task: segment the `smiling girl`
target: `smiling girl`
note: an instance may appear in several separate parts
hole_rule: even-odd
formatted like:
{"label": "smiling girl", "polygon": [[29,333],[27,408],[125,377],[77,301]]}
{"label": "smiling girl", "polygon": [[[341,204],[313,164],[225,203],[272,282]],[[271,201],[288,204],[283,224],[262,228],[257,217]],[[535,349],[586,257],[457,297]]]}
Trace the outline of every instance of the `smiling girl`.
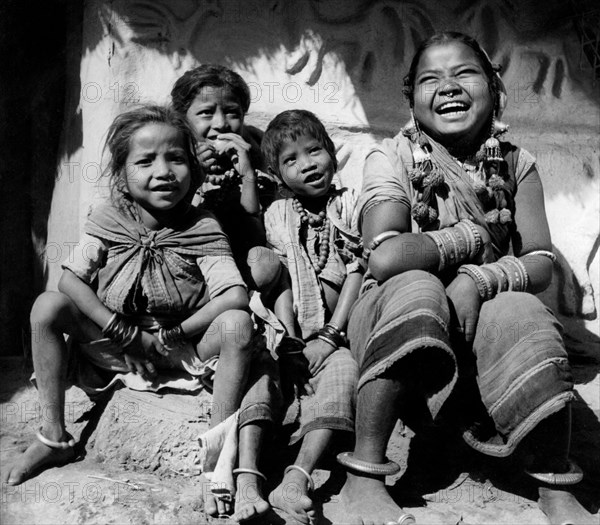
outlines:
{"label": "smiling girl", "polygon": [[[83,234],[71,257],[63,265],[64,271],[56,292],[44,292],[36,301],[31,311],[32,343],[34,370],[44,420],[33,444],[9,466],[3,470],[3,482],[16,486],[43,468],[75,460],[75,441],[65,428],[64,410],[67,381],[72,381],[91,396],[105,392],[119,378],[138,389],[154,390],[167,383],[162,371],[177,371],[187,379],[207,374],[210,362],[219,361],[214,378],[214,402],[221,410],[212,416],[214,425],[236,411],[242,402],[252,356],[248,349],[253,327],[249,314],[246,288],[233,260],[227,238],[212,215],[190,204],[203,175],[196,159],[194,134],[185,119],[172,110],[157,106],[145,106],[116,117],[109,130],[106,146],[110,154],[109,174],[112,190],[111,202],[94,207],[88,218]],[[66,346],[64,334],[68,334],[73,344]]]}
{"label": "smiling girl", "polygon": [[406,77],[404,89],[414,116],[398,136],[387,140],[367,157],[360,203],[360,222],[369,266],[368,277],[350,318],[349,339],[360,368],[355,451],[337,457],[350,473],[341,495],[351,523],[409,523],[415,518],[403,513],[385,489],[385,476],[399,472],[399,466],[385,459],[386,447],[395,422],[420,406],[425,417],[434,420],[453,391],[467,393],[453,417],[464,428],[463,439],[483,454],[505,457],[519,450],[528,461],[522,465],[539,486],[540,506],[553,523],[587,523],[591,518],[567,489],[582,478],[581,470],[569,457],[570,416],[573,382],[558,321],[535,295],[550,284],[554,256],[545,212],[541,180],[532,154],[497,138],[507,127],[498,121],[507,100],[497,68],[475,40],[460,33],[443,33],[432,36],[418,48]]}

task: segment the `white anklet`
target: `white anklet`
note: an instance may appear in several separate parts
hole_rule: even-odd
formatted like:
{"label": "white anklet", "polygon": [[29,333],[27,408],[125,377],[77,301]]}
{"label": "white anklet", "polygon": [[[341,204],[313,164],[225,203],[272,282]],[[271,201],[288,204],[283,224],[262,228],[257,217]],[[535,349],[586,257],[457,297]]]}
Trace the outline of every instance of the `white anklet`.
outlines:
{"label": "white anklet", "polygon": [[306,478],[308,483],[308,487],[309,491],[313,492],[314,490],[314,482],[311,475],[303,468],[297,465],[291,464],[293,465],[288,466],[284,471],[284,477],[289,471],[294,470],[295,470],[303,474]]}
{"label": "white anklet", "polygon": [[67,433],[68,438],[69,437],[68,441],[54,441],[47,438],[42,434],[42,429],[40,426],[40,429],[36,434],[37,439],[48,447],[58,449],[63,449],[71,448],[75,446],[75,440],[71,435]]}

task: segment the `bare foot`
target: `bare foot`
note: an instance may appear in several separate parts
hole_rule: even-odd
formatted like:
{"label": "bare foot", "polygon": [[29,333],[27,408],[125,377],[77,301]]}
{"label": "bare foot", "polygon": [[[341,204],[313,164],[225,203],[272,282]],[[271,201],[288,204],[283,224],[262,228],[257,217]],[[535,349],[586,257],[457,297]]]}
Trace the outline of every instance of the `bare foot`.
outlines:
{"label": "bare foot", "polygon": [[58,466],[66,464],[75,459],[75,453],[72,447],[64,449],[53,448],[48,446],[36,439],[32,444],[3,471],[2,476],[2,481],[9,485],[19,485],[40,471],[52,466]]}
{"label": "bare foot", "polygon": [[295,523],[306,525],[313,525],[316,521],[316,512],[314,508],[313,502],[308,495],[308,485],[306,477],[301,473],[295,470],[290,470],[284,477],[279,486],[274,489],[269,496],[269,500],[275,512],[279,511],[285,514],[286,524]]}
{"label": "bare foot", "polygon": [[255,474],[245,473],[239,473],[237,477],[235,503],[235,512],[232,517],[235,521],[243,522],[257,517],[267,512],[270,508],[269,504],[262,496],[259,486],[260,481]]}
{"label": "bare foot", "polygon": [[539,488],[539,497],[538,504],[540,508],[546,515],[549,519],[552,525],[587,525],[593,522],[594,517],[578,502],[574,495],[564,488],[562,489],[544,486]]}
{"label": "bare foot", "polygon": [[201,477],[203,484],[203,495],[204,511],[206,515],[213,517],[221,517],[230,516],[233,511],[233,498],[228,490],[224,488],[224,489],[213,488],[212,482],[202,473]]}
{"label": "bare foot", "polygon": [[385,486],[384,480],[358,476],[348,472],[348,478],[340,493],[340,497],[344,510],[347,515],[344,522],[353,525],[379,525],[398,524],[407,525],[415,523],[414,519],[406,518],[399,520],[405,513],[394,501],[389,494]]}

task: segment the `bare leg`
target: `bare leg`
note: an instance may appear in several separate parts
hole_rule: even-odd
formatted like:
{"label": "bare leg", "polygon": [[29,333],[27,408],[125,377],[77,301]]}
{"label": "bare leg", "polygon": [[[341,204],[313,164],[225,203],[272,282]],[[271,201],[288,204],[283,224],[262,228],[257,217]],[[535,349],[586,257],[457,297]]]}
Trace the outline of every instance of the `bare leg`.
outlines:
{"label": "bare leg", "polygon": [[[529,435],[527,444],[534,452],[533,462],[528,470],[532,472],[547,473],[563,473],[569,470],[568,456],[570,447],[571,427],[571,411],[569,405],[557,413],[550,416],[539,424]],[[569,485],[551,485],[541,483],[538,490],[539,494],[538,506],[547,516],[552,524],[563,525],[563,524],[584,525],[592,522],[593,516],[585,510],[572,493]]]}
{"label": "bare leg", "polygon": [[251,275],[258,291],[268,296],[277,287],[281,277],[283,267],[279,260],[278,256],[270,249],[261,246],[257,246],[250,249],[247,258],[247,264],[250,269]]}
{"label": "bare leg", "polygon": [[[274,509],[279,509],[283,511],[299,523],[306,524],[315,523],[316,515],[313,502],[309,494],[308,478],[298,470],[290,469],[279,484],[269,496],[269,501]],[[333,430],[327,429],[317,429],[305,434],[299,453],[294,464],[304,469],[307,473],[311,474],[331,441]]]}
{"label": "bare leg", "polygon": [[[41,431],[43,436],[52,441],[67,441],[68,436],[65,426],[64,413],[67,361],[67,350],[63,333],[73,334],[78,340],[87,341],[101,336],[100,329],[82,315],[71,300],[65,294],[54,292],[46,292],[38,297],[32,309],[31,316],[33,361],[43,418]],[[51,448],[36,439],[25,452],[3,471],[2,480],[9,485],[18,485],[30,477],[34,472],[46,467],[66,464],[74,459],[74,452],[73,448],[61,449]]]}
{"label": "bare leg", "polygon": [[[358,392],[355,458],[368,462],[380,464],[384,462],[388,442],[399,415],[401,400],[413,390],[408,380],[379,378],[365,384]],[[346,519],[348,523],[357,524],[370,523],[378,525],[397,521],[403,511],[392,499],[385,487],[385,478],[349,471],[347,480],[340,494],[343,505],[348,515]]]}
{"label": "bare leg", "polygon": [[[262,479],[255,474],[242,472],[237,475],[235,506],[235,512],[232,518],[237,521],[244,521],[252,519],[265,513],[269,509],[269,505],[262,495],[261,488]],[[261,450],[264,433],[264,425],[251,423],[241,427],[239,435],[239,469],[258,470],[259,455]]]}
{"label": "bare leg", "polygon": [[278,288],[277,289],[277,296],[274,301],[273,310],[278,319],[279,319],[286,329],[289,335],[295,337],[298,332],[293,307],[293,295],[288,270],[283,268]]}
{"label": "bare leg", "polygon": [[220,355],[214,381],[213,392],[213,407],[210,426],[214,427],[235,412],[239,407],[245,391],[245,387],[252,358],[252,349],[248,347],[251,340],[253,325],[251,318],[246,312],[239,310],[231,310],[225,312],[217,317],[212,325],[215,329],[209,329],[203,338],[198,348],[199,357],[204,360],[215,355]]}

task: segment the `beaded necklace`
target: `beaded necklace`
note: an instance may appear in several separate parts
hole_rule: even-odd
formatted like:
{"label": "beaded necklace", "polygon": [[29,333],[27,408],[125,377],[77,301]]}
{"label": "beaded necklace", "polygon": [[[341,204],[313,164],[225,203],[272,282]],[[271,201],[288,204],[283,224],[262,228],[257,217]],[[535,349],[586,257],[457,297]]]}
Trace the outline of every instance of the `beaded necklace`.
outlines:
{"label": "beaded necklace", "polygon": [[[474,161],[475,166],[466,167],[464,163],[457,161],[469,175],[474,189],[484,208],[486,222],[490,224],[505,224],[512,221],[512,215],[506,204],[508,200],[504,190],[505,181],[500,171],[500,164],[504,162],[501,152],[500,143],[496,137],[508,131],[508,126],[498,121],[494,118],[492,122],[491,136],[485,141],[473,157],[465,160]],[[444,174],[431,157],[432,147],[428,138],[422,133],[413,117],[411,124],[403,129],[403,134],[409,138],[414,144],[413,154],[414,168],[410,169],[408,174],[412,184],[418,194],[418,202],[412,207],[412,216],[421,227],[430,227],[438,220],[438,212],[436,204],[436,194],[446,186]],[[481,178],[476,176],[481,173]]]}
{"label": "beaded necklace", "polygon": [[325,267],[329,258],[330,248],[330,221],[325,210],[320,211],[317,215],[309,214],[297,198],[293,198],[292,203],[293,209],[298,213],[302,224],[306,224],[310,227],[320,232],[319,256],[315,269],[316,275],[320,274]]}

